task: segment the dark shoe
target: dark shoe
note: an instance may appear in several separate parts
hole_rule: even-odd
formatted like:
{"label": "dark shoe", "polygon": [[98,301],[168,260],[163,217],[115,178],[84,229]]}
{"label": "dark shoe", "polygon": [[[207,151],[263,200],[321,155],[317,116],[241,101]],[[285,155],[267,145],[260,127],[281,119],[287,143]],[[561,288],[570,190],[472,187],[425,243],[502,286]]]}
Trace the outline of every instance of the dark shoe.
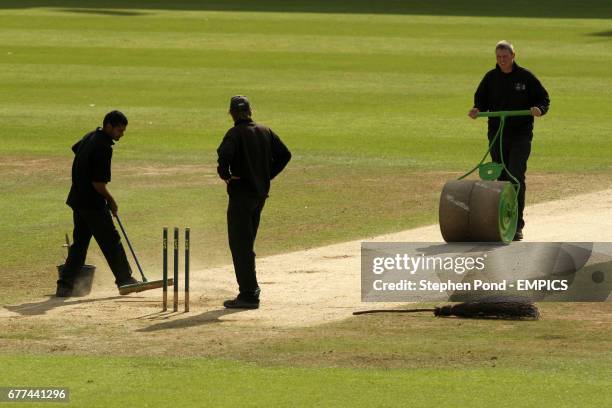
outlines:
{"label": "dark shoe", "polygon": [[223,304],[225,308],[246,309],[255,309],[259,308],[259,301],[247,301],[242,299],[237,298],[230,300],[226,300]]}
{"label": "dark shoe", "polygon": [[119,287],[121,287],[123,286],[137,284],[141,283],[143,282],[139,281],[132,277],[129,278],[129,279],[116,285]]}
{"label": "dark shoe", "polygon": [[117,285],[118,286],[119,294],[122,295],[126,295],[134,292],[138,292],[141,290],[136,290],[135,285],[140,285],[144,282],[139,281],[132,277],[128,278],[130,279]]}
{"label": "dark shoe", "polygon": [[58,283],[57,286],[56,293],[55,297],[71,297],[73,294],[73,288],[69,286],[64,284]]}
{"label": "dark shoe", "polygon": [[523,234],[521,229],[517,230],[513,239],[513,241],[522,241],[523,239]]}

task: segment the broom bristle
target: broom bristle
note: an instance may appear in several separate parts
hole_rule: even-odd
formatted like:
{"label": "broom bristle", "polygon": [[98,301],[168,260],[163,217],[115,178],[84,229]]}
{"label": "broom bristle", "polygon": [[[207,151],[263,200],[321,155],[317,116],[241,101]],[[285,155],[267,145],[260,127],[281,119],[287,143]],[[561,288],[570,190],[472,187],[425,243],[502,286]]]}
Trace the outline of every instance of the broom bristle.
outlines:
{"label": "broom bristle", "polygon": [[465,318],[498,319],[516,320],[531,319],[536,320],[540,318],[539,310],[536,305],[530,302],[525,299],[512,297],[490,297],[481,299],[481,300],[437,307],[434,309],[399,309],[369,310],[353,312],[354,315],[368,314],[373,313],[408,313],[428,311],[433,311],[435,316],[440,317],[449,317],[453,316]]}
{"label": "broom bristle", "polygon": [[443,317],[455,316],[466,318],[479,318],[502,319],[514,320],[527,319],[537,320],[539,317],[539,310],[535,304],[522,300],[516,300],[506,299],[504,300],[486,300],[462,303],[454,305],[448,305],[436,308],[434,312],[434,316]]}

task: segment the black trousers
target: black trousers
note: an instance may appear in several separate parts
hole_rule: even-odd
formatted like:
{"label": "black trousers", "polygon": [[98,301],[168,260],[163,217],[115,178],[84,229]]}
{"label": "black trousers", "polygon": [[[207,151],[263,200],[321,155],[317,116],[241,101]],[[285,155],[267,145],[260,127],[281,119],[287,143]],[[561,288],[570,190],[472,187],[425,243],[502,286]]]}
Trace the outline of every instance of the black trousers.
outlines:
{"label": "black trousers", "polygon": [[[502,145],[503,159],[508,170],[520,183],[520,187],[518,195],[518,230],[522,229],[525,224],[523,216],[525,204],[527,162],[531,151],[531,144],[532,132],[515,134],[504,130]],[[499,143],[499,138],[491,149],[491,156],[494,162],[501,163]],[[515,182],[505,170],[497,180]],[[493,135],[489,134],[489,139],[491,142]]]}
{"label": "black trousers", "polygon": [[115,283],[120,286],[130,281],[132,272],[118,232],[115,227],[109,210],[93,210],[73,209],[74,228],[73,233],[73,243],[70,248],[63,270],[57,284],[71,287],[78,278],[85,261],[91,237],[94,237],[103,253],[115,277]]}
{"label": "black trousers", "polygon": [[260,216],[264,206],[266,198],[262,198],[245,196],[230,196],[227,212],[228,236],[236,277],[239,287],[239,298],[246,301],[258,301],[260,292],[256,275],[254,245],[260,220]]}

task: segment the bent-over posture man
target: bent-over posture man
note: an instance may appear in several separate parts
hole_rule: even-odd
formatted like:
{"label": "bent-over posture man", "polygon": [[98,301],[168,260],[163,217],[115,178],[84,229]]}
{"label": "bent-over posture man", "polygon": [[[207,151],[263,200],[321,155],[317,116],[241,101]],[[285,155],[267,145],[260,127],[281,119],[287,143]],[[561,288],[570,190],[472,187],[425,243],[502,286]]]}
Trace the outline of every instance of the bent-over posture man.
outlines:
{"label": "bent-over posture man", "polygon": [[112,111],[105,116],[102,127],[87,134],[71,148],[75,154],[72,168],[72,183],[66,204],[72,208],[74,225],[73,242],[69,249],[69,253],[57,284],[56,297],[69,297],[73,295],[74,284],[78,278],[85,261],[89,244],[92,236],[95,238],[107,261],[115,277],[116,286],[138,283],[134,278],[118,233],[114,225],[111,214],[117,215],[118,205],[106,186],[111,179],[112,145],[124,135],[128,122],[126,116],[118,111]]}
{"label": "bent-over posture man", "polygon": [[[501,41],[496,44],[495,50],[497,63],[494,69],[486,73],[475,92],[474,101],[474,106],[467,114],[474,120],[479,112],[488,111],[517,110],[531,110],[531,116],[506,117],[503,135],[503,159],[509,171],[520,183],[518,198],[518,221],[517,230],[514,240],[519,241],[523,239],[523,228],[525,224],[523,216],[526,189],[525,178],[527,163],[531,150],[531,143],[533,136],[534,117],[539,117],[547,113],[550,104],[549,95],[535,75],[515,62],[515,54],[513,45],[506,41]],[[499,129],[500,119],[491,117],[488,121],[488,137],[490,143]],[[491,156],[494,162],[501,163],[499,144],[499,138],[491,149]],[[497,180],[514,182],[505,170]]]}
{"label": "bent-over posture man", "polygon": [[241,308],[254,309],[259,307],[260,290],[256,277],[254,244],[262,211],[270,188],[270,181],[283,170],[291,158],[291,154],[278,136],[269,128],[253,121],[250,103],[245,96],[235,96],[231,98],[229,111],[235,124],[226,134],[218,150],[218,175],[226,182],[229,201],[227,212],[228,235],[239,292],[237,298],[223,302],[226,308]]}

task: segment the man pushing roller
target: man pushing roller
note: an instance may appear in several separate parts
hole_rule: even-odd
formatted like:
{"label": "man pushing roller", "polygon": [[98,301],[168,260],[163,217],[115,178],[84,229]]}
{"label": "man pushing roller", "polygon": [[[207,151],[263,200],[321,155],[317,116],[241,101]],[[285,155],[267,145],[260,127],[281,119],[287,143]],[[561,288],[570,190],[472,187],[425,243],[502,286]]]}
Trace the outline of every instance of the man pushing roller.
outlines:
{"label": "man pushing roller", "polygon": [[[507,118],[505,123],[503,143],[503,159],[509,171],[520,183],[518,198],[518,221],[517,230],[514,240],[523,240],[522,230],[525,224],[523,217],[523,212],[525,204],[525,175],[527,168],[527,163],[531,150],[531,141],[533,137],[533,131],[534,117],[539,117],[547,113],[550,103],[548,93],[534,74],[516,64],[514,46],[506,41],[500,41],[496,46],[495,50],[497,63],[494,69],[486,73],[476,91],[474,98],[474,105],[468,114],[474,120],[479,112],[492,111],[531,110],[532,116],[520,116]],[[489,143],[493,139],[500,125],[500,118],[491,116],[488,120],[488,133]],[[498,139],[491,149],[491,156],[494,162],[501,163],[499,144]],[[499,178],[500,181],[512,181],[511,177],[504,171]]]}
{"label": "man pushing roller", "polygon": [[226,182],[229,199],[227,214],[228,238],[239,289],[237,298],[223,302],[226,308],[238,308],[255,309],[259,307],[260,289],[256,279],[254,244],[262,211],[270,188],[270,181],[283,170],[291,158],[291,154],[278,136],[270,129],[253,121],[250,103],[245,96],[235,96],[231,98],[229,111],[235,126],[228,130],[218,150],[218,176]]}

